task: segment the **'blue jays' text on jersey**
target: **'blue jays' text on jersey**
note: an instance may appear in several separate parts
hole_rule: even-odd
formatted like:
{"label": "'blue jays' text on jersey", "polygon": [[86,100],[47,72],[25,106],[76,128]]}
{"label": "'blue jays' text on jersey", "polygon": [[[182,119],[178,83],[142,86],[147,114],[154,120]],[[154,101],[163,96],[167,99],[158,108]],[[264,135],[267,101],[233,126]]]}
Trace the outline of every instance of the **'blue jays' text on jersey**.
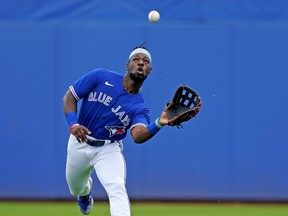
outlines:
{"label": "'blue jays' text on jersey", "polygon": [[90,72],[75,82],[70,88],[71,91],[77,101],[82,99],[82,103],[78,118],[79,124],[88,128],[93,133],[89,135],[97,139],[110,140],[120,140],[126,137],[128,129],[138,124],[147,126],[150,122],[149,110],[143,99],[141,92],[134,94],[130,94],[124,89],[122,84],[124,75],[101,68],[100,69],[96,69]]}

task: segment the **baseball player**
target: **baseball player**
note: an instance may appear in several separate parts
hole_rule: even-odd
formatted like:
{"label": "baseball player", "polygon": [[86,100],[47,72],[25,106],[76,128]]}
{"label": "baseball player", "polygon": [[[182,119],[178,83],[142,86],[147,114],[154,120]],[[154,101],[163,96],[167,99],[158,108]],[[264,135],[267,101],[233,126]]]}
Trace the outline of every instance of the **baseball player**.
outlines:
{"label": "baseball player", "polygon": [[[71,194],[77,197],[78,204],[82,213],[85,214],[90,214],[93,204],[93,199],[91,194],[91,190],[93,182],[90,174],[95,170],[96,174],[107,193],[109,198],[111,216],[130,216],[130,206],[125,184],[126,180],[126,167],[125,160],[122,153],[123,149],[123,140],[126,136],[129,128],[132,137],[135,143],[143,143],[155,135],[163,126],[168,124],[168,119],[165,109],[162,113],[161,116],[150,124],[149,110],[144,101],[141,91],[141,87],[145,80],[152,70],[152,60],[151,55],[147,49],[141,45],[133,50],[129,56],[126,66],[127,73],[125,75],[102,68],[96,69],[85,75],[70,86],[63,99],[63,104],[65,115],[69,125],[71,134],[68,143],[67,151],[66,178]],[[82,100],[82,105],[77,116],[77,102]]]}

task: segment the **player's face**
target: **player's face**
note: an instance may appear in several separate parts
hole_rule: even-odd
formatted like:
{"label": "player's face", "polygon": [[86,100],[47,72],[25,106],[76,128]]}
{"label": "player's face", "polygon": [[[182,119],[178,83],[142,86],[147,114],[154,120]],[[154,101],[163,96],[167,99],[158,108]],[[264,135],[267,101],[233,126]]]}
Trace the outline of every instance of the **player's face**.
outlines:
{"label": "player's face", "polygon": [[126,66],[126,70],[127,70],[130,77],[130,78],[136,82],[143,82],[147,77],[149,73],[151,73],[152,68],[150,65],[150,61],[148,57],[146,55],[142,54],[134,54],[136,55],[132,56],[129,62]]}

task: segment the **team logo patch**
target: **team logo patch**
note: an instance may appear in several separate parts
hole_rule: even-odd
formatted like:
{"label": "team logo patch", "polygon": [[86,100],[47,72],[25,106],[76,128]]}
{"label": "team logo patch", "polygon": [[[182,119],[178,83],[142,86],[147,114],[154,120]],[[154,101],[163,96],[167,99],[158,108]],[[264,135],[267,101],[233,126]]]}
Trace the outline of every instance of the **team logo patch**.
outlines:
{"label": "team logo patch", "polygon": [[112,136],[121,134],[125,133],[125,128],[127,127],[123,126],[105,126],[105,129],[109,130],[109,137],[113,137]]}

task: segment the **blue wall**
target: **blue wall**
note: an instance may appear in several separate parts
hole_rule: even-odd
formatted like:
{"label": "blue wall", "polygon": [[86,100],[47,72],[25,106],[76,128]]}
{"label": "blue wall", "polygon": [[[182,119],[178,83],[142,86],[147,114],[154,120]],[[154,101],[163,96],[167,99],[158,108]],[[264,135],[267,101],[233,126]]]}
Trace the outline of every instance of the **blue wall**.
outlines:
{"label": "blue wall", "polygon": [[[183,129],[166,127],[151,140],[142,145],[135,145],[129,136],[125,141],[124,150],[128,167],[127,189],[132,199],[150,199],[251,200],[288,200],[288,113],[287,91],[288,69],[288,47],[287,2],[272,3],[268,1],[242,1],[238,3],[225,0],[219,1],[217,5],[211,1],[170,1],[166,3],[123,1],[98,1],[69,1],[69,3],[41,3],[32,0],[31,4],[19,5],[16,1],[0,2],[0,64],[1,82],[0,89],[2,99],[0,117],[1,122],[0,129],[0,199],[11,198],[71,198],[65,180],[65,165],[68,128],[62,109],[62,98],[69,85],[85,73],[97,67],[104,67],[125,73],[125,65],[131,49],[145,41],[153,56],[153,72],[143,87],[144,96],[150,107],[152,120],[157,118],[179,84],[186,84],[199,92],[204,103],[198,118],[183,124]],[[152,9],[157,9],[161,14],[160,23],[152,24],[147,21],[147,14]],[[106,194],[97,180],[92,192],[96,198],[105,198]]]}

